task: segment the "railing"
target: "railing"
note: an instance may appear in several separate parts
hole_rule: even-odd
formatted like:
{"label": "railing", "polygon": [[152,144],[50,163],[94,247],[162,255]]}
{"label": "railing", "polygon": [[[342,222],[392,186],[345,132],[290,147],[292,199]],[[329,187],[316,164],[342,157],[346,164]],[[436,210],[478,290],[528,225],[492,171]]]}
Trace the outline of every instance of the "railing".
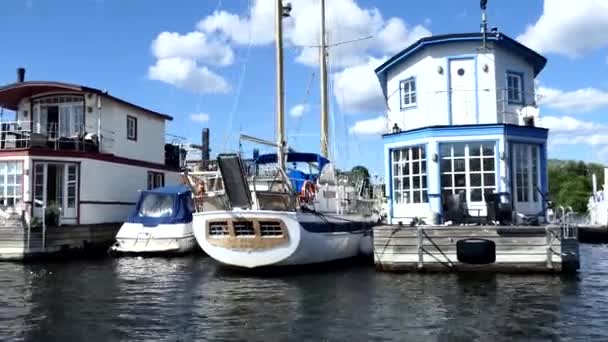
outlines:
{"label": "railing", "polygon": [[[70,150],[92,152],[101,152],[101,140],[96,133],[87,133],[84,126],[70,131],[62,131],[61,127],[56,123],[49,123],[42,128],[38,123],[33,131],[32,128],[32,121],[14,121],[10,122],[0,122],[0,150],[6,150],[36,148],[42,148],[56,150]],[[101,133],[103,141],[113,141],[113,132],[105,130]]]}
{"label": "railing", "polygon": [[[398,90],[389,95],[389,114],[398,120],[398,124],[402,130],[440,124],[447,124],[448,117],[446,113],[452,111],[457,102],[462,104],[463,108],[468,114],[467,123],[477,123],[477,112],[479,111],[480,121],[485,116],[496,113],[495,123],[500,123],[518,125],[523,125],[521,109],[528,106],[537,107],[539,97],[534,92],[520,92],[523,101],[515,101],[509,100],[509,90],[505,88],[484,88],[486,89],[421,91],[416,92],[418,105],[412,107],[420,115],[408,116],[408,107],[401,108]],[[388,132],[392,130],[392,123],[386,127]],[[460,124],[454,121],[455,117],[452,112],[452,124]],[[406,123],[405,128],[401,127],[404,119]],[[494,108],[491,104],[495,104]]]}

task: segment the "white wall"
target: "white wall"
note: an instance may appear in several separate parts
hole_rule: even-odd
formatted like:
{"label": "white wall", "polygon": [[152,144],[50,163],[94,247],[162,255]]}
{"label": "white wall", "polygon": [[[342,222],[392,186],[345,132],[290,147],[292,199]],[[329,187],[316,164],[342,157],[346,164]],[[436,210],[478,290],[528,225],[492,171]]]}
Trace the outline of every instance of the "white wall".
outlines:
{"label": "white wall", "polygon": [[[102,135],[109,137],[102,142],[103,152],[115,154],[117,156],[133,159],[157,163],[164,164],[165,120],[148,114],[104,97],[102,98],[101,113]],[[127,115],[133,116],[137,118],[137,141],[127,139]]]}
{"label": "white wall", "polygon": [[519,124],[519,120],[515,121],[514,113],[524,106],[519,105],[509,104],[506,98],[507,79],[506,78],[507,71],[513,71],[523,73],[524,95],[525,104],[531,104],[535,101],[534,71],[533,66],[507,50],[500,48],[495,50],[496,58],[496,88],[500,90],[497,96],[498,102],[498,112],[505,111],[514,114],[507,115],[506,120],[513,124]]}
{"label": "white wall", "polygon": [[[165,134],[165,120],[129,106],[100,95],[85,93],[85,128],[88,133],[100,133],[102,137],[102,152],[109,153],[122,157],[127,158],[161,164],[165,162],[164,154]],[[30,98],[26,98],[20,102],[18,112],[18,120],[27,121],[32,121]],[[126,126],[127,115],[137,117],[137,141],[127,140]],[[52,93],[44,93],[36,96],[54,95]],[[100,97],[101,108],[98,107],[98,97]],[[99,131],[99,120],[101,116],[101,131]],[[26,110],[29,116],[23,116]],[[12,121],[12,118],[5,118]]]}
{"label": "white wall", "polygon": [[[446,44],[427,47],[392,69],[387,76],[387,92],[389,108],[388,116],[391,128],[396,122],[402,130],[409,130],[421,127],[439,125],[447,125],[451,122],[449,117],[448,70],[449,58],[458,57],[474,57],[476,66],[477,90],[465,95],[471,97],[471,101],[475,101],[476,95],[478,103],[478,124],[505,123],[519,124],[516,116],[504,118],[498,115],[502,108],[502,100],[506,95],[506,70],[520,72],[524,74],[525,103],[532,103],[534,99],[534,74],[532,65],[519,57],[489,41],[488,45],[489,49],[483,54],[479,49],[481,44],[477,42],[454,42]],[[417,97],[417,107],[400,110],[400,101],[399,82],[412,76],[416,77]],[[522,106],[510,105],[506,109],[514,114]],[[438,73],[441,67],[442,73]]]}
{"label": "white wall", "polygon": [[[95,160],[82,160],[80,173],[81,177],[80,201],[111,202],[136,202],[138,198],[138,190],[147,190],[147,171],[153,171],[165,173],[165,185],[173,185],[178,184],[180,173],[163,170],[107,162]],[[80,219],[80,224],[87,224],[109,222],[122,222],[127,218],[132,209],[132,205],[86,204],[81,204]]]}

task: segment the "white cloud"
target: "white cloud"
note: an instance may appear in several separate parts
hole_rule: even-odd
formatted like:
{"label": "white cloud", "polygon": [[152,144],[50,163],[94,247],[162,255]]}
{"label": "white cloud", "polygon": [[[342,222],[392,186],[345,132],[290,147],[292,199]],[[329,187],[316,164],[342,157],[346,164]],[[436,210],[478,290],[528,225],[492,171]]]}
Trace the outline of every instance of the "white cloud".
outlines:
{"label": "white cloud", "polygon": [[[326,19],[328,43],[332,44],[360,39],[372,36],[372,38],[331,47],[330,53],[330,65],[339,68],[365,63],[368,55],[376,53],[384,54],[399,51],[420,38],[430,35],[429,31],[422,25],[410,27],[402,19],[394,17],[385,20],[377,8],[361,8],[355,0],[333,0],[326,2]],[[249,14],[241,16],[223,11],[215,12],[198,23],[197,28],[203,32],[218,36],[222,39],[227,39],[236,44],[243,45],[250,43],[258,45],[272,43],[274,36],[274,2],[266,0],[255,0]],[[293,46],[299,51],[295,61],[312,66],[318,65],[318,48],[309,46],[319,45],[319,25],[320,16],[319,1],[301,0],[292,0],[291,18],[284,20],[284,39],[287,46]]]}
{"label": "white cloud", "polygon": [[552,134],[576,133],[585,134],[592,132],[607,131],[608,127],[607,125],[589,121],[579,120],[569,116],[558,117],[554,116],[545,116],[540,119],[540,124],[541,126],[549,129]]}
{"label": "white cloud", "polygon": [[298,104],[294,106],[293,106],[290,111],[290,115],[295,118],[298,118],[303,116],[309,110],[309,106],[305,104]]}
{"label": "white cloud", "polygon": [[387,118],[384,116],[380,116],[376,118],[358,121],[351,127],[349,129],[349,133],[353,135],[378,135],[383,134],[387,132]]}
{"label": "white cloud", "polygon": [[[546,116],[540,119],[540,126],[549,129],[549,145],[553,150],[556,146],[573,145],[585,145],[595,149],[608,150],[608,125],[590,121],[579,120],[569,116],[558,117],[552,116]],[[603,153],[598,154],[603,158],[607,155]]]}
{"label": "white cloud", "polygon": [[608,106],[608,92],[589,87],[571,91],[565,91],[558,89],[540,86],[537,91],[539,98],[539,104],[547,107],[575,113],[580,113],[589,112],[604,107]]}
{"label": "white cloud", "polygon": [[203,32],[191,32],[184,35],[174,32],[161,32],[152,43],[152,51],[156,58],[160,59],[173,58],[175,57],[200,61],[212,64],[224,66],[232,64],[234,59],[234,55],[230,46],[225,43],[217,41],[213,42],[208,40],[208,38]]}
{"label": "white cloud", "polygon": [[592,50],[608,46],[608,2],[604,0],[581,0],[577,1],[567,0],[545,0],[543,13],[535,23],[527,27],[525,32],[516,39],[522,43],[542,53],[557,53],[572,57],[578,57]]}
{"label": "white cloud", "polygon": [[209,114],[205,113],[196,113],[190,115],[190,120],[195,122],[204,123],[208,121],[209,121],[210,117]]}
{"label": "white cloud", "polygon": [[386,111],[386,107],[380,84],[374,72],[375,67],[379,66],[383,60],[371,58],[366,64],[364,64],[348,68],[334,74],[334,85],[333,89],[336,100],[343,113],[357,113],[380,112]]}
{"label": "white cloud", "polygon": [[149,67],[148,73],[148,77],[153,80],[158,80],[175,86],[179,88],[187,89],[199,93],[227,93],[230,89],[230,87],[225,79],[211,71],[206,67],[198,66],[196,62],[190,59],[186,59],[177,57],[167,58],[157,60],[156,64]]}
{"label": "white cloud", "polygon": [[250,42],[255,45],[269,44],[274,41],[274,7],[275,1],[261,0],[256,0],[247,16],[241,16],[224,11],[216,11],[198,22],[197,29],[203,32],[219,35],[239,45],[246,45]]}

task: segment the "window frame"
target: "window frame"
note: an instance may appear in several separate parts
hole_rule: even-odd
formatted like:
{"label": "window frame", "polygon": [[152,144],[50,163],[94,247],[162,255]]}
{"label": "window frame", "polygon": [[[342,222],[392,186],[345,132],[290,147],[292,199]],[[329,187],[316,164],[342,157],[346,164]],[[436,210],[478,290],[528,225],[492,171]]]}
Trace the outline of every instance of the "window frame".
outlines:
{"label": "window frame", "polygon": [[[400,107],[401,111],[417,107],[417,102],[418,98],[417,89],[418,89],[415,75],[410,77],[399,81],[399,89]],[[407,104],[405,104],[404,97],[407,94],[410,102]],[[405,84],[408,84],[408,91],[409,92],[405,93]],[[412,102],[412,94],[415,100]],[[412,84],[414,89],[412,91]]]}
{"label": "window frame", "polygon": [[[523,105],[525,101],[524,90],[524,74],[520,72],[512,71],[506,71],[506,88],[507,100],[508,104],[516,104]],[[519,89],[509,86],[509,82],[511,78],[518,80],[519,84]],[[516,91],[520,98],[512,98],[510,93],[516,94]]]}
{"label": "window frame", "polygon": [[[391,183],[391,197],[395,204],[400,205],[425,204],[429,204],[428,187],[428,162],[427,147],[424,143],[418,145],[404,146],[391,149],[391,167],[392,172],[390,181]],[[414,185],[417,177],[418,186]],[[419,169],[415,172],[416,164]],[[399,159],[395,158],[399,153]],[[400,188],[395,187],[398,183]],[[403,194],[407,192],[407,197]]]}
{"label": "window frame", "polygon": [[[8,207],[15,206],[19,200],[23,201],[25,191],[24,186],[25,171],[24,168],[24,160],[2,160],[0,164],[6,164],[6,172],[0,173],[0,177],[2,177],[2,183],[0,186],[0,207]],[[15,172],[11,173],[8,172],[9,168],[9,164],[15,164]],[[8,186],[13,187],[13,191],[12,195],[8,196]],[[9,184],[8,179],[9,176],[14,176],[13,182]],[[12,204],[9,204],[8,198],[12,198]],[[18,183],[17,179],[20,175],[21,183]],[[15,190],[18,187],[20,187],[20,191]]]}
{"label": "window frame", "polygon": [[[463,190],[465,190],[467,203],[478,204],[485,203],[485,196],[486,192],[497,193],[499,188],[498,179],[499,169],[499,161],[497,160],[498,150],[496,141],[489,141],[465,141],[439,142],[439,149],[440,153],[439,162],[440,186],[442,197],[446,191],[456,194]],[[481,200],[472,200],[472,194],[474,190],[479,190],[481,194]],[[455,145],[463,145],[462,155],[456,155],[455,150]],[[484,145],[492,145],[492,154],[486,154],[484,150]],[[456,180],[457,176],[464,176],[464,185],[457,185]],[[493,165],[493,170],[486,169],[485,160],[491,160]],[[473,185],[473,175],[479,175],[479,185]],[[479,167],[472,170],[471,161],[479,161]],[[493,175],[493,180],[491,186],[486,180],[486,175]],[[463,161],[462,169],[456,170],[456,161]],[[449,146],[450,153],[447,157],[443,151],[445,145]],[[450,169],[446,172],[443,166],[444,162],[450,162]],[[472,146],[480,148],[477,154],[472,154]],[[445,177],[450,177],[450,184],[446,186]]]}
{"label": "window frame", "polygon": [[165,176],[164,172],[151,171],[147,171],[147,190],[150,190],[161,187],[164,187],[165,183]]}
{"label": "window frame", "polygon": [[[138,122],[137,117],[131,115],[127,115],[126,127],[126,131],[127,139],[133,141],[137,141],[138,135]],[[133,135],[130,134],[129,125],[130,122],[133,122]]]}

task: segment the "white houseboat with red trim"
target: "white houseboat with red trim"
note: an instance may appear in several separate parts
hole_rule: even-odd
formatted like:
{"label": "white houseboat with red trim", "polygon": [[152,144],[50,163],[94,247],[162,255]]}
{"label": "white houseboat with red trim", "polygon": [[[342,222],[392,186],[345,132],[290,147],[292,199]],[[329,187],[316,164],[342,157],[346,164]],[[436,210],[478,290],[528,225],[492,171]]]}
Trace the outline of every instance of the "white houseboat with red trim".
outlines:
{"label": "white houseboat with red trim", "polygon": [[127,218],[138,198],[138,191],[178,183],[181,148],[165,142],[165,125],[172,117],[128,102],[101,90],[84,86],[57,82],[39,81],[24,81],[25,69],[19,68],[16,83],[0,87],[0,107],[15,113],[14,120],[1,122],[0,134],[0,259],[19,259],[44,254],[85,249],[94,246],[104,250],[112,243],[121,223]]}

